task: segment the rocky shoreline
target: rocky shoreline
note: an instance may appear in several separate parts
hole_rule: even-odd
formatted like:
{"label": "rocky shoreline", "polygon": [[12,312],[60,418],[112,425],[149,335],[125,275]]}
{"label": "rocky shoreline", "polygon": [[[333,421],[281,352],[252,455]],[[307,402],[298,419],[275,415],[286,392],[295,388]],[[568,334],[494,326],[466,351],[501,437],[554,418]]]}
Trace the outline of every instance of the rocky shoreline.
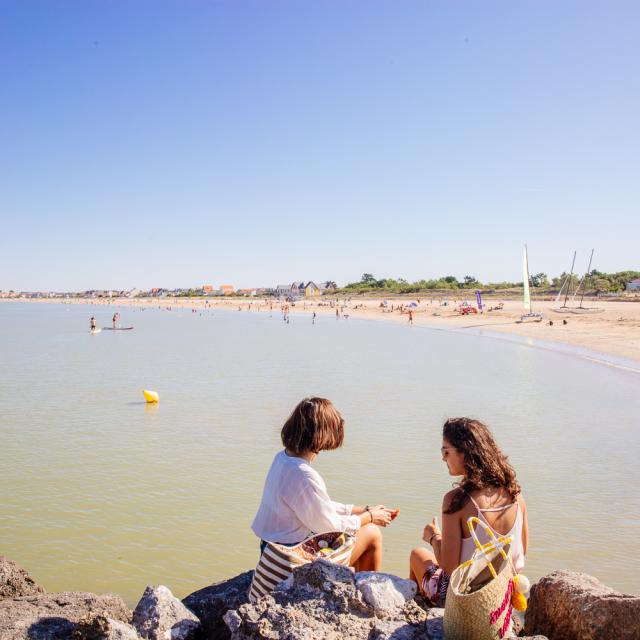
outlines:
{"label": "rocky shoreline", "polygon": [[[273,594],[254,604],[248,603],[247,594],[252,575],[251,571],[196,591],[180,601],[165,586],[147,587],[134,611],[130,611],[119,596],[74,592],[48,593],[33,581],[27,572],[9,559],[0,556],[0,640],[322,640],[439,640],[443,638],[442,609],[428,608],[411,582],[388,574],[363,572],[356,575],[349,569],[320,560],[296,569],[292,577]],[[640,596],[619,594],[587,574],[555,570],[532,586],[524,628],[518,630],[519,637],[556,640],[628,640],[640,638]]]}

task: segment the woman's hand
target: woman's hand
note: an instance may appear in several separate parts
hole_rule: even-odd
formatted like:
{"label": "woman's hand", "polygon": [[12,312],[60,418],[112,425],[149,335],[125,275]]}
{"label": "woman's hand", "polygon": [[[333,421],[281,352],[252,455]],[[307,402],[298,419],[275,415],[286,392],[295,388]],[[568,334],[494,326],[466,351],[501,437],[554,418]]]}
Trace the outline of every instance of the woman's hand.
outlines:
{"label": "woman's hand", "polygon": [[431,523],[428,524],[424,527],[422,539],[430,545],[435,536],[442,536],[441,530],[438,524],[438,519],[435,515]]}
{"label": "woman's hand", "polygon": [[372,523],[381,526],[386,527],[397,515],[397,511],[392,509],[387,508],[383,505],[377,505],[379,506],[371,507],[369,511],[372,517]]}

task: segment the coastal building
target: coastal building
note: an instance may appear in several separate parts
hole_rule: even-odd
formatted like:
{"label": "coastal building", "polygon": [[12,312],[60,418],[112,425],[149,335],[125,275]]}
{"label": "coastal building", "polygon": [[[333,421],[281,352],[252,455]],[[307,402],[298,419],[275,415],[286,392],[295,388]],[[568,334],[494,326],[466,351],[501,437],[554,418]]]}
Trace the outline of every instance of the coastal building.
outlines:
{"label": "coastal building", "polygon": [[150,291],[149,295],[152,297],[167,297],[171,294],[170,293],[166,288],[152,288]]}
{"label": "coastal building", "polygon": [[227,284],[224,284],[220,285],[220,290],[222,293],[222,295],[232,295],[234,292],[234,287],[231,285]]}
{"label": "coastal building", "polygon": [[320,287],[310,280],[304,287],[304,295],[305,299],[316,299],[321,295],[321,291]]}
{"label": "coastal building", "polygon": [[323,295],[327,293],[330,293],[338,288],[334,281],[324,281],[326,282],[322,282],[318,285],[321,293],[321,295]]}
{"label": "coastal building", "polygon": [[628,283],[626,287],[627,292],[628,291],[640,291],[640,278],[636,278]]}
{"label": "coastal building", "polygon": [[287,299],[291,298],[292,294],[292,284],[277,284],[275,290],[275,295],[279,298],[283,299]]}
{"label": "coastal building", "polygon": [[208,284],[206,284],[202,286],[202,294],[205,295],[212,295],[214,290],[212,285]]}
{"label": "coastal building", "polygon": [[305,282],[303,281],[296,281],[290,284],[278,284],[274,290],[274,295],[280,299],[294,301],[304,299],[315,299],[322,295],[326,292],[336,288],[335,282],[329,281],[318,284],[312,281]]}
{"label": "coastal building", "polygon": [[304,297],[304,286],[305,286],[303,281],[297,281],[291,284],[291,300],[298,300]]}

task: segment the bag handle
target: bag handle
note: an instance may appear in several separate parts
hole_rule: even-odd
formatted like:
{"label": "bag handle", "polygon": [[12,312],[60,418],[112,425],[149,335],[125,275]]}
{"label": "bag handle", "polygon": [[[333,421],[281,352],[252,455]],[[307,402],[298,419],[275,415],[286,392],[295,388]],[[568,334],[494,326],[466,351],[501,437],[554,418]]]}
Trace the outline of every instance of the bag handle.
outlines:
{"label": "bag handle", "polygon": [[[503,536],[497,537],[491,528],[483,521],[476,516],[472,516],[467,519],[467,525],[476,548],[480,551],[487,561],[487,565],[494,579],[497,578],[497,573],[494,568],[491,560],[488,553],[497,549],[505,560],[512,564],[510,556],[504,551],[504,547],[512,543],[514,539],[510,536]],[[485,531],[490,539],[488,543],[482,544],[478,539],[475,524],[480,525]],[[471,559],[461,565],[463,567],[472,564],[473,560]]]}

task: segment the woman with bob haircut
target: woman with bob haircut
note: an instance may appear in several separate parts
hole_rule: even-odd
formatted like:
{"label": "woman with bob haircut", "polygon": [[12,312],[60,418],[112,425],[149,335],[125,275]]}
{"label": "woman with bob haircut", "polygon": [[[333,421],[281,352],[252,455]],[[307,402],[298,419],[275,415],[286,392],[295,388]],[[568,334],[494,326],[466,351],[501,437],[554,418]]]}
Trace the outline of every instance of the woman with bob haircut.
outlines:
{"label": "woman with bob haircut", "polygon": [[320,452],[333,450],[342,446],[344,438],[344,419],[328,399],[311,397],[299,402],[281,430],[281,438],[284,449],[276,455],[267,475],[260,506],[251,527],[261,541],[261,554],[268,541],[293,546],[313,534],[331,531],[340,531],[356,535],[356,543],[351,554],[350,565],[361,571],[381,571],[383,553],[380,526],[387,526],[399,512],[380,505],[373,507],[338,503],[330,499],[323,478],[312,468],[311,463]]}
{"label": "woman with bob haircut", "polygon": [[[481,422],[470,418],[451,418],[444,423],[441,453],[450,475],[462,477],[446,495],[442,504],[442,530],[438,524],[437,516],[424,527],[423,540],[431,546],[433,551],[420,547],[412,550],[410,558],[410,579],[416,582],[423,596],[432,606],[444,607],[449,577],[458,565],[471,558],[475,548],[467,526],[468,517],[475,516],[484,521],[497,536],[513,536],[512,559],[516,572],[523,570],[528,544],[528,526],[526,505],[514,470],[497,444],[488,427]],[[476,527],[476,534],[482,545],[490,540],[483,527]]]}

